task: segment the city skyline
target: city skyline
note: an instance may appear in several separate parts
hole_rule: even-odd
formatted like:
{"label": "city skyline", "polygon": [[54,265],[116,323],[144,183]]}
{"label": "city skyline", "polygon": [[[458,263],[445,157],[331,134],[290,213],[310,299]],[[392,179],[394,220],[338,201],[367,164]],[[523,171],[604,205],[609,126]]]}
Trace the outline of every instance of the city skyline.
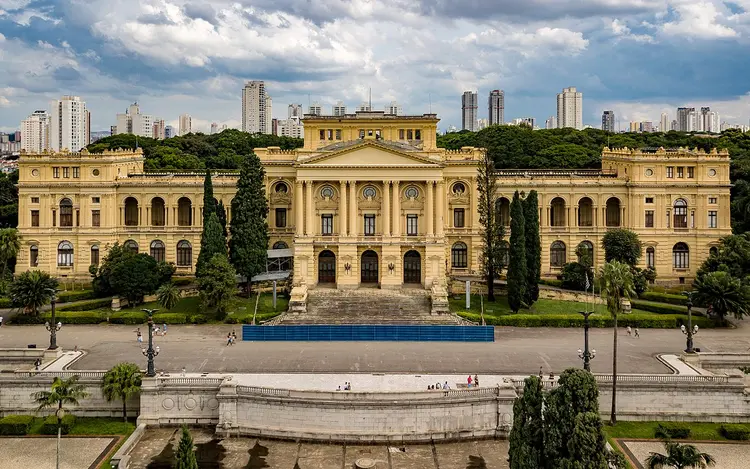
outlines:
{"label": "city skyline", "polygon": [[537,0],[520,4],[504,0],[490,4],[474,3],[460,7],[444,2],[399,2],[372,0],[366,8],[348,7],[339,2],[322,0],[317,4],[257,1],[251,5],[223,0],[214,2],[178,0],[119,2],[115,4],[102,0],[80,3],[69,0],[19,0],[0,3],[0,45],[6,53],[0,60],[5,73],[0,78],[0,131],[13,131],[30,113],[62,95],[83,96],[92,112],[92,130],[104,130],[115,124],[111,117],[132,102],[147,103],[149,111],[174,126],[180,113],[196,116],[192,128],[208,132],[212,122],[239,128],[242,114],[237,95],[246,80],[264,80],[277,104],[274,118],[284,118],[286,104],[319,101],[328,109],[340,99],[352,109],[367,98],[372,87],[373,105],[380,107],[396,99],[406,115],[432,111],[442,118],[441,127],[460,126],[460,94],[467,89],[478,89],[483,104],[489,91],[501,88],[505,93],[505,120],[532,115],[538,123],[555,114],[555,94],[565,87],[576,86],[586,97],[583,125],[599,126],[602,110],[613,110],[622,121],[658,121],[661,113],[682,106],[716,108],[725,121],[746,124],[750,118],[750,88],[742,78],[750,67],[750,59],[735,53],[750,42],[750,17],[738,3],[665,0],[650,3],[634,0],[585,2]]}

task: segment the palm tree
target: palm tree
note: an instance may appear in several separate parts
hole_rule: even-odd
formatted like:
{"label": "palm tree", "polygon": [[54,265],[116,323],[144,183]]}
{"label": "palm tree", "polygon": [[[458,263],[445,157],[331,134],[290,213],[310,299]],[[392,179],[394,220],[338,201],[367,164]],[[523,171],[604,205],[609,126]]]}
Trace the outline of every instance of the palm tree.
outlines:
{"label": "palm tree", "polygon": [[739,280],[726,271],[714,271],[706,274],[696,280],[694,286],[697,292],[695,296],[696,303],[702,306],[711,307],[714,313],[718,315],[723,323],[726,315],[730,313],[739,319],[746,315],[750,314],[750,289]]}
{"label": "palm tree", "polygon": [[671,467],[678,469],[691,468],[698,468],[703,469],[716,464],[714,457],[707,453],[700,452],[695,446],[688,444],[683,444],[666,441],[664,443],[667,455],[651,452],[646,461],[646,465],[647,469],[659,469]]}
{"label": "palm tree", "polygon": [[612,317],[614,329],[613,332],[613,372],[612,395],[610,425],[616,425],[616,398],[618,331],[617,323],[619,314],[623,311],[622,306],[623,299],[630,299],[635,293],[634,281],[630,265],[614,260],[606,263],[602,268],[600,275],[600,286],[602,294],[606,297],[606,306]]}
{"label": "palm tree", "polygon": [[7,228],[3,229],[0,229],[0,263],[2,263],[2,267],[0,279],[5,279],[7,272],[8,261],[16,257],[21,248],[21,244],[17,229],[13,228]]}
{"label": "palm tree", "polygon": [[111,401],[115,399],[122,399],[123,420],[127,423],[127,414],[126,401],[132,396],[139,393],[141,388],[141,371],[137,365],[132,363],[119,363],[106,372],[102,381],[102,391],[107,401]]}
{"label": "palm tree", "polygon": [[10,297],[14,303],[22,306],[34,315],[38,315],[39,308],[44,305],[50,302],[56,291],[58,285],[58,281],[45,272],[37,270],[27,271],[19,275],[10,286]]}
{"label": "palm tree", "polygon": [[158,302],[163,309],[171,310],[179,301],[181,297],[180,291],[173,282],[163,284],[156,292]]}

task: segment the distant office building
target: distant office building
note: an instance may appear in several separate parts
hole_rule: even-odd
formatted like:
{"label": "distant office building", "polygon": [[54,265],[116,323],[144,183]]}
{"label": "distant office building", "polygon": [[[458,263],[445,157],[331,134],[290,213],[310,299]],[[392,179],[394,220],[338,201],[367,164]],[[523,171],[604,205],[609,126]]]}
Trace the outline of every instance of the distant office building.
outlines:
{"label": "distant office building", "polygon": [[579,130],[583,129],[582,114],[582,93],[577,91],[575,87],[564,88],[557,96],[557,122],[559,128],[574,128]]}
{"label": "distant office building", "polygon": [[678,121],[675,119],[673,119],[670,124],[670,130],[677,131],[678,129]]}
{"label": "distant office building", "polygon": [[304,127],[299,117],[290,117],[289,119],[283,120],[278,121],[277,127],[277,131],[276,135],[289,137],[296,138],[304,138]]}
{"label": "distant office building", "polygon": [[152,137],[153,133],[153,119],[151,115],[141,114],[137,101],[127,108],[125,113],[118,113],[116,116],[116,134],[132,134],[144,137]]}
{"label": "distant office building", "polygon": [[213,122],[210,127],[210,135],[212,135],[218,132],[218,124],[215,122]]}
{"label": "distant office building", "polygon": [[668,115],[667,113],[661,113],[660,119],[659,130],[661,132],[668,132],[670,129],[670,124],[669,120]]}
{"label": "distant office building", "polygon": [[645,121],[640,123],[640,131],[645,133],[649,133],[654,131],[654,129],[653,122],[649,121]]}
{"label": "distant office building", "polygon": [[177,134],[173,126],[169,125],[165,125],[165,139],[172,138],[176,136],[177,136]]}
{"label": "distant office building", "polygon": [[529,127],[532,129],[536,128],[535,127],[535,118],[531,117],[526,117],[524,118],[516,118],[511,121],[512,126],[513,125],[520,126],[525,126]]}
{"label": "distant office building", "polygon": [[117,127],[116,125],[112,125],[111,127],[110,125],[110,136],[115,135],[117,131]]}
{"label": "distant office building", "polygon": [[545,124],[545,129],[553,129],[557,128],[557,120],[556,116],[551,116],[546,119]]}
{"label": "distant office building", "polygon": [[332,107],[332,115],[335,116],[343,116],[345,115],[347,110],[346,105],[342,102],[344,101],[339,101],[334,105]]}
{"label": "distant office building", "polygon": [[367,112],[372,111],[372,107],[370,102],[364,101],[355,109],[359,112]]}
{"label": "distant office building", "polygon": [[390,104],[385,107],[385,114],[400,116],[402,113],[402,107],[395,101],[391,101]]}
{"label": "distant office building", "polygon": [[178,127],[179,135],[182,136],[188,134],[192,132],[192,119],[190,115],[186,113],[179,116],[179,120]]}
{"label": "distant office building", "polygon": [[478,96],[477,92],[469,91],[465,91],[462,96],[462,129],[464,130],[477,131],[478,107]]}
{"label": "distant office building", "polygon": [[700,115],[696,115],[696,130],[701,132],[720,133],[720,117],[718,113],[710,110],[710,107],[701,107]]}
{"label": "distant office building", "polygon": [[322,114],[322,107],[320,103],[316,101],[309,105],[308,114],[312,115],[321,116]]}
{"label": "distant office building", "polygon": [[32,153],[41,153],[46,150],[50,149],[49,126],[49,114],[44,110],[37,110],[21,122],[20,150]]}
{"label": "distant office building", "polygon": [[[695,130],[694,121],[695,108],[679,107],[677,110],[677,130],[683,132],[687,132]],[[694,116],[691,118],[691,114]],[[693,121],[691,126],[691,120]]]}
{"label": "distant office building", "polygon": [[278,119],[274,118],[272,120],[271,131],[272,129],[272,135],[279,135],[278,130],[278,126],[279,122]]}
{"label": "distant office building", "polygon": [[477,120],[477,131],[481,130],[489,126],[489,119],[481,118]]}
{"label": "distant office building", "polygon": [[165,121],[162,119],[155,121],[153,125],[153,133],[152,137],[158,140],[162,140],[166,138],[166,130]]}
{"label": "distant office building", "polygon": [[50,101],[51,110],[50,115],[49,145],[51,150],[58,152],[62,150],[67,150],[76,152],[85,147],[90,139],[90,129],[88,122],[90,115],[87,111],[85,102],[78,96],[63,96],[60,100]]}
{"label": "distant office building", "polygon": [[489,118],[488,116],[489,125],[504,124],[504,90],[494,90],[490,92],[488,100],[488,106]]}
{"label": "distant office building", "polygon": [[631,121],[629,123],[629,132],[639,132],[640,130],[640,124],[639,122]]}
{"label": "distant office building", "polygon": [[613,133],[616,131],[616,126],[615,115],[614,111],[609,110],[605,110],[602,115],[602,130]]}
{"label": "distant office building", "polygon": [[302,118],[304,114],[304,110],[302,104],[289,104],[288,107],[288,118],[296,117],[297,118]]}
{"label": "distant office building", "polygon": [[242,130],[246,132],[267,134],[271,134],[272,108],[272,100],[270,96],[266,94],[265,85],[263,81],[248,81],[244,86],[242,92]]}

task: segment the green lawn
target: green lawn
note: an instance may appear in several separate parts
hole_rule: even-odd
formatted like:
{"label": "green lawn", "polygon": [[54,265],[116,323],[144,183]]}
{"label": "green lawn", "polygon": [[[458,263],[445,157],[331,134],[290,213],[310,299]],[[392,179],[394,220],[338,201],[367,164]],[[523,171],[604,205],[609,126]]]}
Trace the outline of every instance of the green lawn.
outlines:
{"label": "green lawn", "polygon": [[[128,435],[134,431],[136,427],[133,417],[126,423],[120,418],[101,418],[77,417],[75,422],[69,434],[72,435]],[[33,424],[28,434],[31,435],[41,435],[44,419],[40,417],[35,419]],[[72,409],[73,415],[76,410]]]}
{"label": "green lawn", "polygon": [[[643,439],[655,439],[655,431],[660,422],[624,422],[620,421],[614,426],[604,424],[603,428],[608,437],[612,438]],[[719,432],[720,427],[724,424],[718,423],[699,423],[685,422],[678,424],[690,428],[691,432],[688,440],[728,441]]]}

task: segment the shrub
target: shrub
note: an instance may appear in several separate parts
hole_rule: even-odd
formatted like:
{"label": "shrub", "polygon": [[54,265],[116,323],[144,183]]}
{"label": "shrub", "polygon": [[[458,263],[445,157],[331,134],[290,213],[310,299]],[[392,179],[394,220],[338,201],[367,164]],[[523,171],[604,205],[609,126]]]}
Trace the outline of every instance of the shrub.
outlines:
{"label": "shrub", "polygon": [[8,415],[0,420],[0,435],[9,436],[11,435],[18,436],[26,435],[29,431],[34,421],[34,416],[30,415]]}
{"label": "shrub", "polygon": [[[58,418],[54,415],[49,415],[44,420],[41,429],[41,433],[45,435],[56,435],[58,430]],[[63,435],[69,434],[76,420],[75,416],[71,414],[67,414],[62,417],[60,428]]]}
{"label": "shrub", "polygon": [[551,286],[556,287],[562,287],[562,280],[550,279],[541,279],[539,283],[543,285]]}
{"label": "shrub", "polygon": [[750,427],[740,424],[725,424],[720,427],[720,434],[726,438],[730,440],[742,440],[742,441],[750,439]]}
{"label": "shrub", "polygon": [[0,299],[0,308],[11,308],[13,305],[12,300],[9,298],[3,297],[1,298]]}
{"label": "shrub", "polygon": [[80,302],[76,304],[64,305],[57,307],[57,311],[90,311],[95,309],[106,308],[111,307],[111,298],[103,298],[99,299],[94,299]]}
{"label": "shrub", "polygon": [[96,299],[97,297],[93,290],[85,290],[81,291],[66,291],[58,293],[58,301],[61,303],[72,302],[86,300]]}
{"label": "shrub", "polygon": [[[104,320],[99,312],[93,311],[64,311],[56,314],[56,320],[64,324],[99,324]],[[43,316],[45,321],[49,321],[51,318],[51,312],[46,312]]]}
{"label": "shrub", "polygon": [[281,312],[269,312],[265,313],[258,313],[256,316],[256,323],[258,323],[269,320],[281,314]]}
{"label": "shrub", "polygon": [[673,423],[659,423],[655,432],[655,438],[664,439],[685,439],[690,436],[691,430],[689,427],[677,423]]}
{"label": "shrub", "polygon": [[14,316],[10,319],[10,322],[17,325],[44,324],[45,320],[42,315],[36,316],[29,314],[18,314]]}
{"label": "shrub", "polygon": [[[576,314],[551,314],[547,315],[529,314],[515,314],[499,316],[485,316],[485,321],[487,325],[525,327],[583,327],[584,323],[583,316]],[[687,317],[682,315],[657,315],[633,313],[618,316],[618,327],[661,328],[667,329],[677,327],[687,323]],[[608,315],[592,315],[589,319],[589,326],[599,328],[612,327],[613,321]],[[713,327],[713,322],[707,318],[697,317],[693,319],[693,324],[703,328]],[[480,315],[476,313],[458,312],[460,316],[475,322],[481,322]]]}
{"label": "shrub", "polygon": [[187,315],[183,313],[156,313],[153,317],[154,323],[159,324],[165,323],[168,324],[185,324],[187,321]]}
{"label": "shrub", "polygon": [[204,324],[208,322],[208,318],[204,315],[200,314],[193,314],[195,315],[190,315],[188,318],[188,322],[191,324]]}
{"label": "shrub", "polygon": [[640,294],[640,299],[645,300],[658,302],[684,306],[687,304],[687,297],[683,295],[664,293],[653,291],[648,291]]}
{"label": "shrub", "polygon": [[[632,309],[635,309],[652,312],[658,314],[687,314],[687,308],[675,305],[638,300],[631,300]],[[697,312],[692,314],[698,314]]]}
{"label": "shrub", "polygon": [[114,324],[135,325],[144,324],[147,320],[147,315],[145,312],[135,311],[128,312],[117,312],[113,313],[110,317],[110,323]]}
{"label": "shrub", "polygon": [[177,286],[185,286],[190,285],[195,283],[195,278],[189,277],[176,277],[172,279],[172,283],[173,283]]}
{"label": "shrub", "polygon": [[589,268],[582,264],[577,262],[572,262],[564,265],[561,272],[562,280],[562,287],[568,289],[582,291],[586,290],[586,277],[588,274],[589,282],[593,282],[593,275]]}

